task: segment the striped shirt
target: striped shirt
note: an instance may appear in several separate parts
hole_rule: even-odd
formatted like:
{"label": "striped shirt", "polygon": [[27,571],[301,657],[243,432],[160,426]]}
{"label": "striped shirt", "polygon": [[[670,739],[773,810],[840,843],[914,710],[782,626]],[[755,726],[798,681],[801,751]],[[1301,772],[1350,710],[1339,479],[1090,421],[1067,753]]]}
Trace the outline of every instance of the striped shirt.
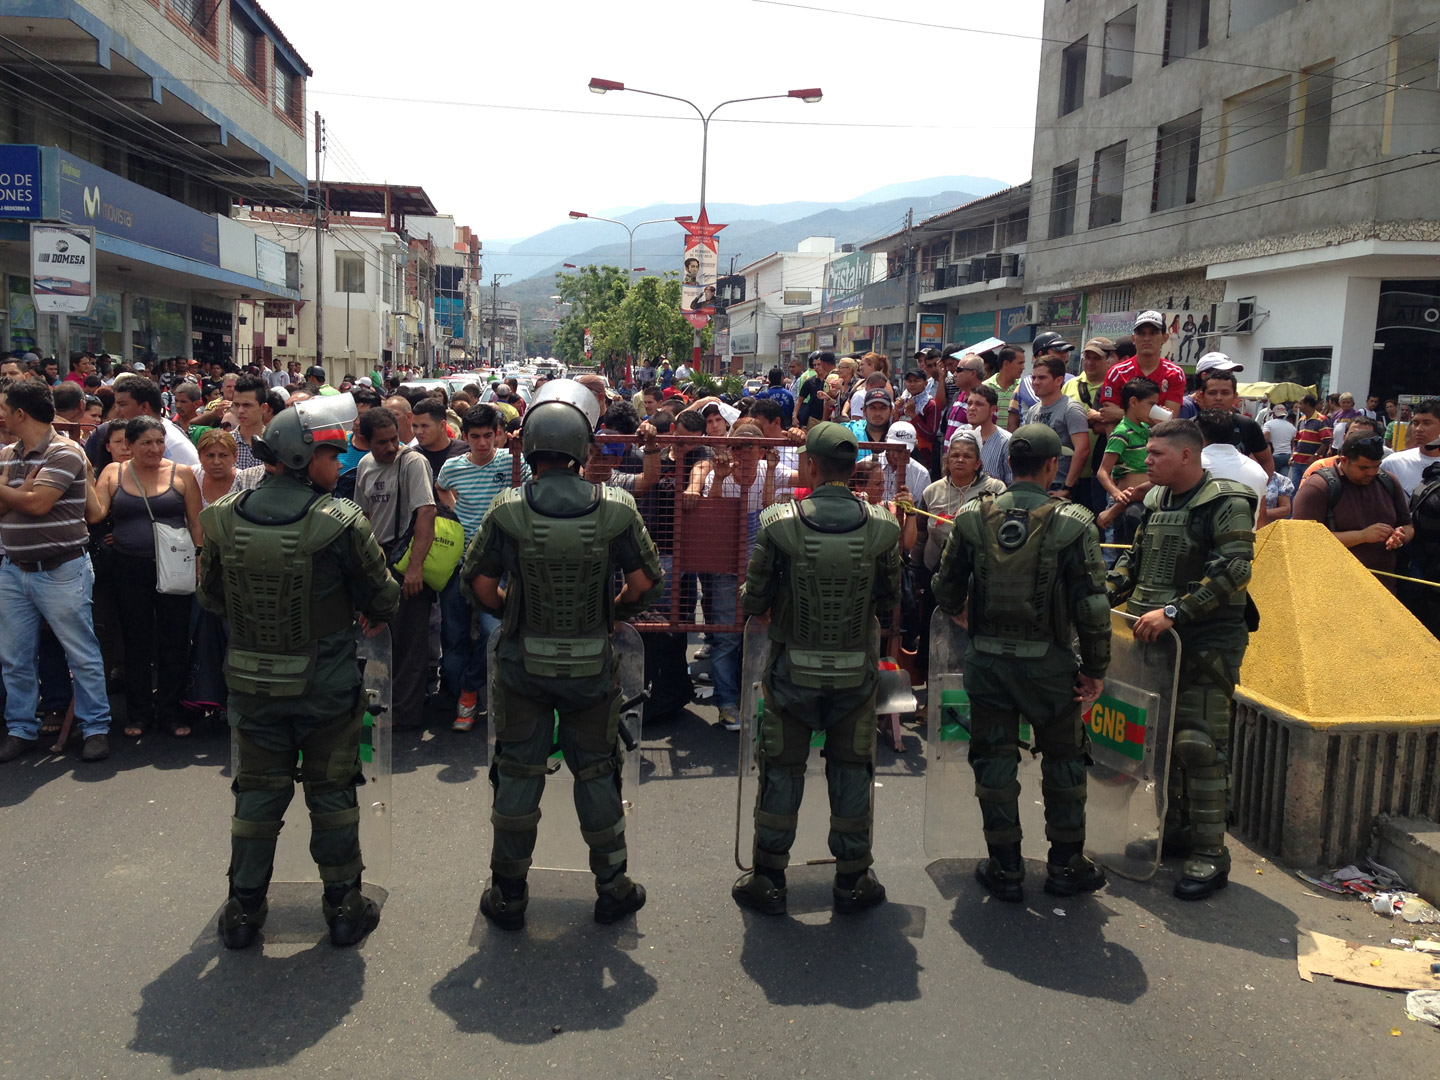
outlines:
{"label": "striped shirt", "polygon": [[1291,465],[1309,465],[1329,449],[1332,439],[1332,426],[1329,418],[1318,412],[1307,418],[1302,415],[1295,420],[1297,431],[1292,443]]}
{"label": "striped shirt", "polygon": [[0,540],[8,557],[21,562],[37,562],[73,554],[86,547],[90,537],[84,516],[86,497],[86,461],[82,446],[52,431],[35,447],[27,451],[19,441],[0,448],[0,474],[11,489],[22,487],[30,473],[38,468],[33,487],[57,489],[63,493],[45,515],[33,516],[15,508],[0,512]]}
{"label": "striped shirt", "polygon": [[[446,460],[440,469],[435,482],[437,487],[456,494],[455,513],[462,524],[467,545],[478,530],[495,497],[502,491],[512,486],[513,456],[509,450],[496,452],[492,460],[482,466],[473,465],[468,454]],[[529,467],[522,462],[520,472],[521,483],[530,477]]]}

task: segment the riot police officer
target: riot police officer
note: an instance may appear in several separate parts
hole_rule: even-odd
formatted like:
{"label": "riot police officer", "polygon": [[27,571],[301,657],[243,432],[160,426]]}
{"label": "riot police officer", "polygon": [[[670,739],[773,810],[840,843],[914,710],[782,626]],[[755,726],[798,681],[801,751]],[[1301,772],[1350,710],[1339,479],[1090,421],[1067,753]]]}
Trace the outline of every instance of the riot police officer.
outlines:
{"label": "riot police officer", "polygon": [[[1045,891],[1063,897],[1096,890],[1105,884],[1104,872],[1084,856],[1087,738],[1080,703],[1098,698],[1110,657],[1110,618],[1105,596],[1104,568],[1092,515],[1079,505],[1047,495],[1061,461],[1061,440],[1047,424],[1025,424],[1014,432],[1008,448],[1015,483],[1003,494],[971,501],[958,512],[932,585],[938,607],[970,632],[964,660],[964,685],[971,704],[970,756],[989,857],[976,867],[976,877],[1002,901],[1023,901],[1018,769],[1020,759],[1019,730],[1022,716],[1031,726],[1041,761],[1042,790],[1049,847]],[[1080,656],[1078,663],[1071,642],[1078,635]]]}
{"label": "riot police officer", "polygon": [[831,811],[829,847],[836,860],[834,909],[847,914],[883,903],[886,893],[871,868],[873,758],[876,738],[875,705],[879,660],[875,631],[875,609],[897,603],[900,589],[899,524],[889,511],[856,499],[847,486],[859,454],[856,436],[843,425],[823,421],[810,429],[805,446],[803,483],[814,490],[805,499],[771,506],[763,511],[742,594],[742,608],[751,617],[769,616],[769,654],[763,681],[764,707],[758,738],[759,790],[754,813],[753,870],[740,877],[731,890],[736,904],[767,914],[785,914],[787,901],[786,870],[797,827],[812,731],[825,731],[824,753]]}
{"label": "riot police officer", "polygon": [[[535,395],[522,427],[522,451],[533,477],[522,486],[499,494],[467,551],[461,574],[481,608],[502,619],[490,709],[497,742],[490,776],[493,789],[491,881],[481,898],[481,913],[503,929],[522,929],[528,900],[527,875],[537,837],[540,804],[557,713],[559,746],[574,777],[576,808],[596,882],[595,920],[609,924],[644,906],[645,890],[629,878],[619,771],[621,767],[619,672],[609,639],[614,621],[638,615],[662,593],[663,574],[657,553],[630,494],[614,486],[590,484],[580,473],[589,456],[599,408],[591,391],[572,380],[551,380]],[[618,597],[612,591],[617,572],[625,578]]]}
{"label": "riot police officer", "polygon": [[1173,627],[1181,642],[1179,682],[1174,715],[1169,788],[1163,851],[1189,856],[1173,892],[1182,900],[1202,900],[1227,885],[1230,863],[1225,837],[1228,807],[1230,703],[1251,632],[1259,619],[1247,591],[1254,551],[1255,492],[1245,484],[1212,477],[1201,462],[1202,434],[1194,420],[1172,420],[1153,427],[1147,447],[1147,474],[1154,485],[1145,497],[1142,521],[1129,551],[1122,553],[1106,580],[1112,603],[1139,617],[1133,636],[1151,642]]}
{"label": "riot police officer", "polygon": [[354,945],[378,925],[379,907],[360,891],[362,869],[356,784],[362,779],[358,755],[365,709],[356,650],[356,610],[376,628],[394,615],[401,595],[359,506],[331,496],[355,405],[348,395],[305,401],[281,412],[253,442],[268,472],[256,489],[223,497],[201,513],[204,540],[198,598],[202,606],[229,619],[230,635],[225,671],[229,689],[228,713],[238,741],[229,896],[217,926],[227,948],[250,946],[264,923],[276,845],[298,770],[312,823],[311,849],[323,886],[322,907],[334,945]]}

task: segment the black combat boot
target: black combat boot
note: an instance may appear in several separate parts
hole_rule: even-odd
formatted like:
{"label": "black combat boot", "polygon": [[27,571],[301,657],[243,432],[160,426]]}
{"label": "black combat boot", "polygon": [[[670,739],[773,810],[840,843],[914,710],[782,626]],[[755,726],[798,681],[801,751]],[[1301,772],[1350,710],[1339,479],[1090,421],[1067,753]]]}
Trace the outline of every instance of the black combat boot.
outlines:
{"label": "black combat boot", "polygon": [[479,908],[485,917],[503,929],[515,931],[523,928],[525,924],[525,911],[528,905],[528,886],[525,878],[512,878],[494,874],[490,885],[482,895]]}
{"label": "black combat boot", "polygon": [[1102,869],[1083,855],[1083,845],[1079,843],[1052,843],[1047,861],[1047,876],[1043,890],[1052,895],[1067,897],[1098,890],[1106,884],[1106,878]]}
{"label": "black combat boot", "polygon": [[1015,903],[1024,902],[1022,883],[1024,876],[1024,866],[1019,843],[1004,844],[988,844],[989,858],[980,862],[976,867],[975,877],[1001,901]]}
{"label": "black combat boot", "polygon": [[250,947],[258,937],[268,914],[268,901],[266,897],[266,887],[250,890],[236,888],[232,885],[229,897],[221,913],[218,923],[219,935],[225,948],[237,950]]}
{"label": "black combat boot", "polygon": [[767,915],[783,915],[787,913],[786,870],[766,867],[756,869],[743,874],[732,887],[732,898],[739,906]]}
{"label": "black combat boot", "polygon": [[594,908],[594,920],[601,924],[611,924],[642,908],[646,901],[646,893],[643,886],[631,881],[629,889],[617,894],[613,889],[614,882],[598,893]]}
{"label": "black combat boot", "polygon": [[331,943],[338,947],[354,946],[378,926],[380,915],[379,905],[360,891],[359,879],[348,882],[325,885],[322,906],[326,921],[329,926]]}
{"label": "black combat boot", "polygon": [[878,906],[886,900],[886,891],[870,868],[860,872],[836,875],[832,890],[834,911],[843,914],[854,913]]}

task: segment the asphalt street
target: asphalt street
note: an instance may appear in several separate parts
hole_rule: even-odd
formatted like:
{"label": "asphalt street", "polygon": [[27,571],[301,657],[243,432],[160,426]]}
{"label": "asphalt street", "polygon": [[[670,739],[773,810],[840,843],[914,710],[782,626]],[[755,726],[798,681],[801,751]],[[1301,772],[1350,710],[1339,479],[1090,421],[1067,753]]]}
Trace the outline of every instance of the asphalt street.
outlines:
{"label": "asphalt street", "polygon": [[[228,740],[219,732],[118,743],[110,761],[87,767],[76,758],[34,754],[0,768],[4,848],[0,879],[7,915],[0,958],[0,1078],[141,1077],[247,1072],[257,1076],[730,1077],[1266,1077],[1435,1076],[1440,1033],[1405,1019],[1402,994],[1296,977],[1295,934],[1303,928],[1381,944],[1390,926],[1358,902],[1317,896],[1291,873],[1238,846],[1231,887],[1210,901],[1184,906],[1170,897],[1176,864],[1145,885],[1117,879],[1093,898],[1058,901],[1039,890],[1043,870],[1033,863],[1024,907],[989,901],[964,862],[928,862],[920,846],[924,758],[915,728],[898,755],[882,739],[877,794],[877,868],[893,902],[857,917],[830,914],[828,869],[793,869],[789,918],[744,914],[731,903],[738,739],[714,725],[714,709],[698,707],[645,733],[631,871],[650,891],[646,909],[611,928],[591,921],[592,890],[586,875],[535,872],[529,928],[515,935],[492,929],[477,913],[479,888],[487,873],[489,792],[480,733],[397,732],[394,760],[394,862],[380,928],[358,950],[334,950],[325,939],[316,886],[275,886],[276,907],[262,949],[229,954],[214,936],[228,853]],[[550,811],[541,832],[574,829],[574,818]]]}

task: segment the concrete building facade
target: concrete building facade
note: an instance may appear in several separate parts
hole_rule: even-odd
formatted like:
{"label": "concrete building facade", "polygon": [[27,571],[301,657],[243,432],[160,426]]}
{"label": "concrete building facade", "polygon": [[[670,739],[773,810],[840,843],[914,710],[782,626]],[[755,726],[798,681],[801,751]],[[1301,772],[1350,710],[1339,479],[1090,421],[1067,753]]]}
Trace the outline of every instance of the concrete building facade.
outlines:
{"label": "concrete building facade", "polygon": [[[305,198],[305,81],[311,70],[277,26],[253,0],[13,0],[0,6],[0,173],[13,179],[0,216],[0,348],[37,350],[65,358],[86,348],[132,359],[179,356],[225,359],[235,352],[234,303],[255,296],[292,301],[296,296],[271,250],[231,217],[236,198],[295,204]],[[95,228],[97,253],[94,303],[87,316],[37,315],[31,297],[28,227],[38,221]]]}
{"label": "concrete building facade", "polygon": [[1245,364],[1245,379],[1315,383],[1328,390],[1387,395],[1440,393],[1440,154],[1440,84],[1437,80],[1440,34],[1432,2],[1401,0],[1357,4],[1337,0],[1046,0],[1038,98],[1026,288],[1031,297],[1081,296],[1087,332],[1122,332],[1137,310],[1160,308],[1171,324],[1171,355],[1190,367],[1206,348],[1219,347]]}

